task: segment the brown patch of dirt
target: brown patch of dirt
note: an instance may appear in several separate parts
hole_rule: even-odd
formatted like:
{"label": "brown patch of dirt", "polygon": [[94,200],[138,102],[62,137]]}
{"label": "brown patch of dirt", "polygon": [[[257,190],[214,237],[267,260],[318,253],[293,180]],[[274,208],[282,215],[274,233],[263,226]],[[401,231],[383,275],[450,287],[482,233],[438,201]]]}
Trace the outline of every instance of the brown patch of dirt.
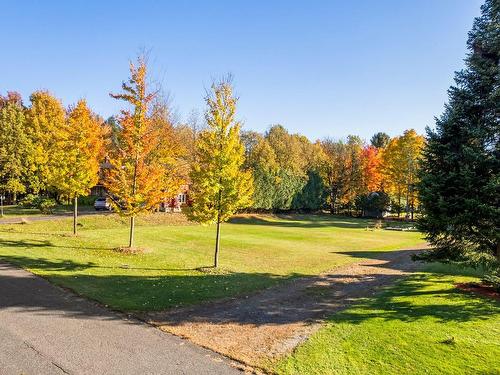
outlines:
{"label": "brown patch of dirt", "polygon": [[112,250],[123,254],[130,255],[137,255],[142,254],[149,253],[152,251],[151,250],[143,248],[131,247],[119,247]]}
{"label": "brown patch of dirt", "polygon": [[455,284],[456,288],[463,291],[470,292],[477,294],[494,299],[500,300],[500,294],[498,290],[491,285],[474,283],[459,283]]}
{"label": "brown patch of dirt", "polygon": [[[265,368],[278,358],[290,352],[320,327],[327,317],[340,310],[344,309],[358,299],[371,295],[405,275],[418,269],[420,264],[412,261],[410,257],[419,250],[400,250],[387,252],[373,252],[372,259],[341,267],[314,277],[296,279],[281,285],[275,286],[248,296],[160,312],[143,313],[140,317],[163,330],[188,339],[197,344],[254,367]],[[367,256],[365,251],[362,256]]]}

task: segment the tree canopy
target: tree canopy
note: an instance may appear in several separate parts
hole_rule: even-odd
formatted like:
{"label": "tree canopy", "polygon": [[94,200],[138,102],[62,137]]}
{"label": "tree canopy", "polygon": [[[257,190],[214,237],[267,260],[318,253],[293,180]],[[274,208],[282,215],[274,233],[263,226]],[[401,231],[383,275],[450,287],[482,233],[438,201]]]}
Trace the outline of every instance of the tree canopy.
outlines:
{"label": "tree canopy", "polygon": [[426,259],[463,262],[475,265],[489,265],[497,268],[500,261],[500,92],[500,3],[495,0],[487,0],[481,9],[481,16],[475,20],[467,42],[469,52],[465,60],[465,68],[455,74],[455,85],[448,90],[449,100],[444,112],[436,121],[436,128],[427,130],[427,144],[424,149],[420,175],[419,192],[424,213],[419,226],[426,234],[434,249],[426,254]]}
{"label": "tree canopy", "polygon": [[214,266],[218,267],[220,224],[228,219],[239,209],[250,206],[253,189],[252,176],[249,171],[243,170],[244,160],[244,147],[240,138],[240,123],[235,119],[237,99],[233,95],[231,83],[225,80],[212,85],[212,92],[207,95],[206,100],[207,108],[205,116],[207,128],[200,133],[196,143],[196,152],[191,174],[193,204],[191,213],[191,217],[200,223],[209,224],[213,223],[217,224],[217,231],[214,262]]}

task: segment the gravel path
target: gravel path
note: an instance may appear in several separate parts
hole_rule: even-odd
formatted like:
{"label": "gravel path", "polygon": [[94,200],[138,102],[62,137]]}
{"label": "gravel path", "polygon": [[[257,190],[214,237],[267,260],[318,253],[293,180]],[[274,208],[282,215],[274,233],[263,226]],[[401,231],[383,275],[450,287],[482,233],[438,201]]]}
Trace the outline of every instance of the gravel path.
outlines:
{"label": "gravel path", "polygon": [[188,339],[197,344],[213,350],[251,366],[262,367],[267,363],[289,352],[320,327],[327,317],[351,304],[359,298],[370,296],[384,286],[390,285],[403,276],[418,269],[419,263],[411,261],[410,256],[419,250],[414,249],[384,252],[363,252],[358,255],[370,259],[338,268],[315,277],[297,279],[280,286],[270,288],[252,295],[241,298],[154,313],[149,313],[140,317],[163,330]]}

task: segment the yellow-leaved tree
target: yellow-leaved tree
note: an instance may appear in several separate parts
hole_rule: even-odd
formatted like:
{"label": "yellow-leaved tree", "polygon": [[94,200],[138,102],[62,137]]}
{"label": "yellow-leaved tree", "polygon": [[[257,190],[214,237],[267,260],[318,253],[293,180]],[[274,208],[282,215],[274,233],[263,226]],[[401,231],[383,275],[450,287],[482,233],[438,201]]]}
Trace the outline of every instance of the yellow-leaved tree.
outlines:
{"label": "yellow-leaved tree", "polygon": [[240,138],[240,124],[235,118],[237,98],[233,96],[232,87],[228,79],[212,85],[212,91],[206,98],[207,109],[205,114],[207,128],[200,133],[196,143],[195,158],[190,176],[192,184],[191,194],[193,201],[191,215],[192,219],[203,224],[216,224],[216,235],[214,259],[214,268],[218,267],[218,262],[220,239],[220,227],[222,222],[227,221],[237,210],[250,206],[253,192],[253,182],[251,172],[243,170],[244,158],[244,148]]}
{"label": "yellow-leaved tree", "polygon": [[29,188],[33,193],[37,194],[48,189],[54,179],[54,173],[57,172],[57,160],[59,160],[63,151],[60,146],[65,137],[65,111],[61,102],[46,91],[37,91],[30,96],[31,106],[27,112],[27,134],[34,148],[30,152],[31,158],[30,165],[27,172],[27,179]]}
{"label": "yellow-leaved tree", "polygon": [[135,218],[138,214],[154,210],[164,199],[172,196],[176,189],[182,182],[176,171],[176,159],[179,153],[178,145],[173,139],[174,133],[170,122],[159,107],[154,105],[157,91],[149,92],[147,81],[147,67],[144,57],[139,57],[136,64],[130,63],[130,71],[131,75],[128,81],[122,84],[123,94],[110,94],[114,98],[123,100],[130,104],[132,110],[123,110],[118,119],[118,126],[114,135],[115,139],[110,148],[108,156],[112,168],[108,170],[104,183],[112,200],[113,207],[121,216],[130,217],[129,249],[133,250],[134,240]]}
{"label": "yellow-leaved tree", "polygon": [[87,194],[93,186],[97,185],[99,168],[104,156],[104,149],[106,132],[101,119],[90,111],[85,100],[80,100],[75,106],[69,109],[65,126],[61,129],[63,133],[59,140],[59,148],[62,152],[57,153],[53,162],[55,167],[51,177],[50,185],[54,187],[59,193],[74,201],[73,228],[73,233],[77,235],[78,197]]}
{"label": "yellow-leaved tree", "polygon": [[418,182],[418,165],[422,156],[422,150],[425,143],[425,138],[412,129],[406,130],[399,140],[403,157],[402,164],[404,165],[405,199],[406,203],[405,208],[407,218],[411,217],[413,220],[415,206],[418,201],[416,186]]}
{"label": "yellow-leaved tree", "polygon": [[417,173],[418,161],[421,156],[421,151],[425,141],[423,136],[419,135],[412,129],[405,131],[403,135],[398,137],[392,138],[382,153],[382,168],[384,180],[384,187],[397,203],[396,208],[399,216],[403,208],[403,200],[405,203],[407,216],[413,216],[414,207],[417,201],[415,186],[417,182]]}

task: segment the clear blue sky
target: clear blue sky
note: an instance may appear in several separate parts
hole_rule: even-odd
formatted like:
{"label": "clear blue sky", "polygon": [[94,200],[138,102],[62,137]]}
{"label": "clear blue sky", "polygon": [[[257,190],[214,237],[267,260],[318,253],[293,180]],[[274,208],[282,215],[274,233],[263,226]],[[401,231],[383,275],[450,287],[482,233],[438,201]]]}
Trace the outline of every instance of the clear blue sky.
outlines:
{"label": "clear blue sky", "polygon": [[313,140],[327,136],[340,137],[355,133],[367,139],[375,132],[382,131],[395,135],[410,127],[422,133],[426,125],[433,125],[433,117],[441,113],[454,72],[462,67],[466,51],[465,41],[475,16],[479,16],[480,0],[240,1],[86,1],[3,1],[0,16],[2,31],[2,55],[0,61],[0,91],[17,90],[26,98],[35,89],[48,89],[67,105],[84,96],[95,111],[106,117],[117,112],[122,105],[108,96],[110,91],[116,92],[128,74],[128,62],[142,48],[149,49],[153,75],[172,96],[174,106],[183,120],[194,107],[203,110],[203,96],[212,79],[231,71],[240,101],[239,118],[244,121],[244,128],[263,131],[271,124],[280,123],[292,131],[303,133]]}

